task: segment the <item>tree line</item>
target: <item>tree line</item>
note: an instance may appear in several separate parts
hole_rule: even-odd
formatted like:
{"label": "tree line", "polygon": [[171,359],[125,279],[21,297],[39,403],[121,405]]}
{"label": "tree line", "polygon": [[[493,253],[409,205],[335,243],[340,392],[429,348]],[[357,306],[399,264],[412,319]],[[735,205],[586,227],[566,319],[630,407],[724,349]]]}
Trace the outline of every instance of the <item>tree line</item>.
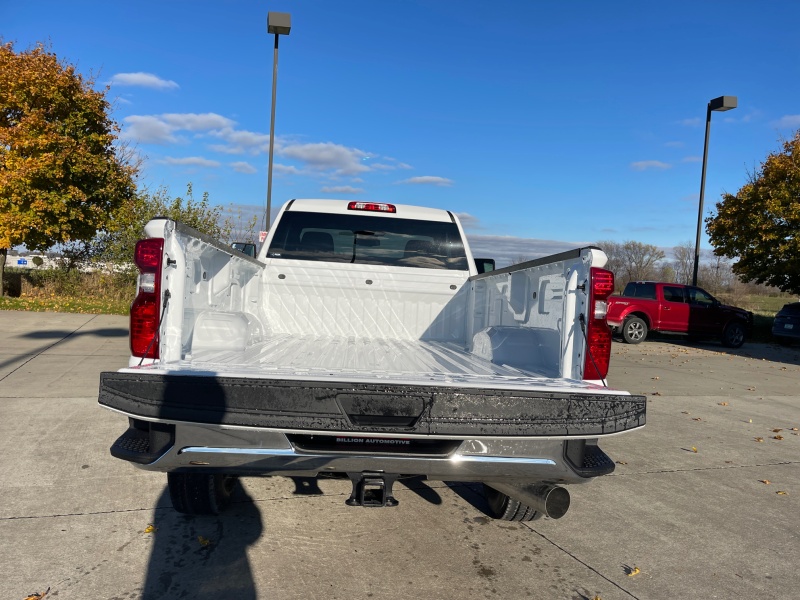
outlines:
{"label": "tree line", "polygon": [[[594,243],[608,255],[607,268],[615,273],[615,292],[621,292],[629,281],[661,281],[678,283],[688,285],[692,283],[695,250],[693,242],[688,241],[675,245],[668,253],[654,245],[633,241],[618,242],[602,240]],[[726,257],[713,254],[701,259],[698,269],[698,285],[715,295],[726,293],[737,295],[748,293],[768,294],[778,291],[763,284],[742,282],[733,268],[734,264]]]}
{"label": "tree line", "polygon": [[[180,220],[208,234],[225,239],[233,233],[243,242],[255,235],[256,218],[230,215],[225,219],[219,206],[211,206],[207,194],[196,201],[190,184],[186,196],[171,198],[166,189],[145,190],[136,186],[140,165],[135,153],[119,140],[120,125],[112,119],[107,86],[97,90],[95,78],[82,76],[74,65],[57,57],[49,47],[40,43],[22,52],[0,38],[0,283],[9,248],[21,245],[43,251],[56,246],[75,262],[97,258],[128,262],[146,221],[159,214]],[[724,194],[705,223],[715,258],[700,267],[699,282],[711,291],[731,280],[773,286],[785,292],[800,294],[800,130],[767,158],[736,194]],[[632,280],[649,279],[689,282],[695,247],[689,242],[675,246],[669,259],[656,247],[634,241],[618,242],[601,241],[620,286]]]}

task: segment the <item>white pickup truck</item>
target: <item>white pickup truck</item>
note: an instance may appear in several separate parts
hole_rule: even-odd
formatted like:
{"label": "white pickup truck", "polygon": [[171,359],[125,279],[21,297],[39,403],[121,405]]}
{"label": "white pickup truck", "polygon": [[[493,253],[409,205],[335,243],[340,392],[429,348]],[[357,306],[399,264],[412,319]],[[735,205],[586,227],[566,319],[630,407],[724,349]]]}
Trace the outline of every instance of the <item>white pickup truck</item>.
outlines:
{"label": "white pickup truck", "polygon": [[511,521],[564,516],[571,500],[564,484],[582,483],[614,470],[614,462],[598,447],[598,439],[643,427],[647,399],[606,387],[612,335],[605,320],[607,298],[613,290],[613,274],[603,269],[607,257],[598,248],[582,248],[479,275],[459,221],[452,212],[397,204],[296,199],[283,206],[256,259],[171,220],[150,221],[134,255],[140,273],[130,318],[132,357],[128,368],[101,374],[99,404],[128,417],[129,429],[112,445],[111,454],[148,470],[166,472],[173,508],[186,514],[217,514],[227,505],[239,476],[340,477],[352,481],[351,506],[395,506],[392,484],[400,477],[420,476],[439,481],[483,482],[490,516]]}

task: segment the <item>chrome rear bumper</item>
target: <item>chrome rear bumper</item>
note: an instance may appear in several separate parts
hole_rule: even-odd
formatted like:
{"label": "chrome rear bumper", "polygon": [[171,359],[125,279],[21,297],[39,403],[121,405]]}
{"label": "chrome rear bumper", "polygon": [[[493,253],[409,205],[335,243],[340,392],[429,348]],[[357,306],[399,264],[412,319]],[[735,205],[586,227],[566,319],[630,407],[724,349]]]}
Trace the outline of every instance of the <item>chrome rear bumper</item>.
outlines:
{"label": "chrome rear bumper", "polygon": [[[180,423],[168,424],[137,421],[139,429],[131,427],[112,448],[112,454],[135,463],[142,469],[164,472],[197,471],[257,476],[272,475],[312,477],[320,474],[364,472],[421,475],[433,480],[492,482],[499,481],[578,483],[613,470],[613,462],[594,445],[583,440],[498,438],[480,439],[439,438],[448,449],[439,454],[409,452],[402,444],[423,440],[430,440],[430,436],[366,435],[362,439],[368,442],[399,442],[387,445],[387,451],[375,451],[376,443],[371,444],[368,451],[321,451],[298,447],[293,432],[262,429],[203,425]],[[170,428],[169,441],[147,456],[120,449],[131,435],[137,435],[148,425],[157,427],[161,436],[165,427]],[[347,442],[354,441],[353,432],[326,432],[319,434],[330,440],[335,448],[338,435]],[[586,465],[591,448],[592,464]]]}

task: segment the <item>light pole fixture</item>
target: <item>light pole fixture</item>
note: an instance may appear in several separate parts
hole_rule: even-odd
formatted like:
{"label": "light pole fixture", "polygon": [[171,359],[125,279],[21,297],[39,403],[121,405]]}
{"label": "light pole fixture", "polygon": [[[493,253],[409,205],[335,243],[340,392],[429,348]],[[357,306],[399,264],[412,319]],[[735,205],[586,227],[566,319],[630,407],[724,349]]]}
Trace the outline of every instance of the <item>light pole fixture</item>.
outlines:
{"label": "light pole fixture", "polygon": [[278,70],[278,57],[279,35],[289,35],[291,28],[291,18],[289,13],[268,12],[267,23],[267,28],[268,34],[274,34],[273,78],[272,85],[272,99],[270,129],[269,154],[268,163],[268,179],[267,198],[265,218],[265,230],[269,230],[270,224],[272,182],[274,143],[274,127],[275,121],[277,74]]}
{"label": "light pole fixture", "polygon": [[702,168],[700,193],[698,217],[693,274],[692,285],[696,286],[698,273],[699,263],[701,230],[702,222],[707,161],[711,115],[712,111],[717,111],[721,112],[737,108],[737,96],[721,96],[708,102],[706,121],[704,150]]}

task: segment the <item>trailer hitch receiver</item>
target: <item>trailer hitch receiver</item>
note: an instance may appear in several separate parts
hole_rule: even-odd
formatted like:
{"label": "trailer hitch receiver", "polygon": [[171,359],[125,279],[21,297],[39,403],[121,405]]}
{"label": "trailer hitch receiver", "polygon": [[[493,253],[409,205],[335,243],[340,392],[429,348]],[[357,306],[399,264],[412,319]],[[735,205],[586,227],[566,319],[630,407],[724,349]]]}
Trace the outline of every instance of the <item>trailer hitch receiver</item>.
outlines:
{"label": "trailer hitch receiver", "polygon": [[399,475],[395,474],[373,473],[347,473],[353,486],[350,498],[345,502],[349,506],[377,507],[396,506],[400,503],[393,496],[392,488]]}

